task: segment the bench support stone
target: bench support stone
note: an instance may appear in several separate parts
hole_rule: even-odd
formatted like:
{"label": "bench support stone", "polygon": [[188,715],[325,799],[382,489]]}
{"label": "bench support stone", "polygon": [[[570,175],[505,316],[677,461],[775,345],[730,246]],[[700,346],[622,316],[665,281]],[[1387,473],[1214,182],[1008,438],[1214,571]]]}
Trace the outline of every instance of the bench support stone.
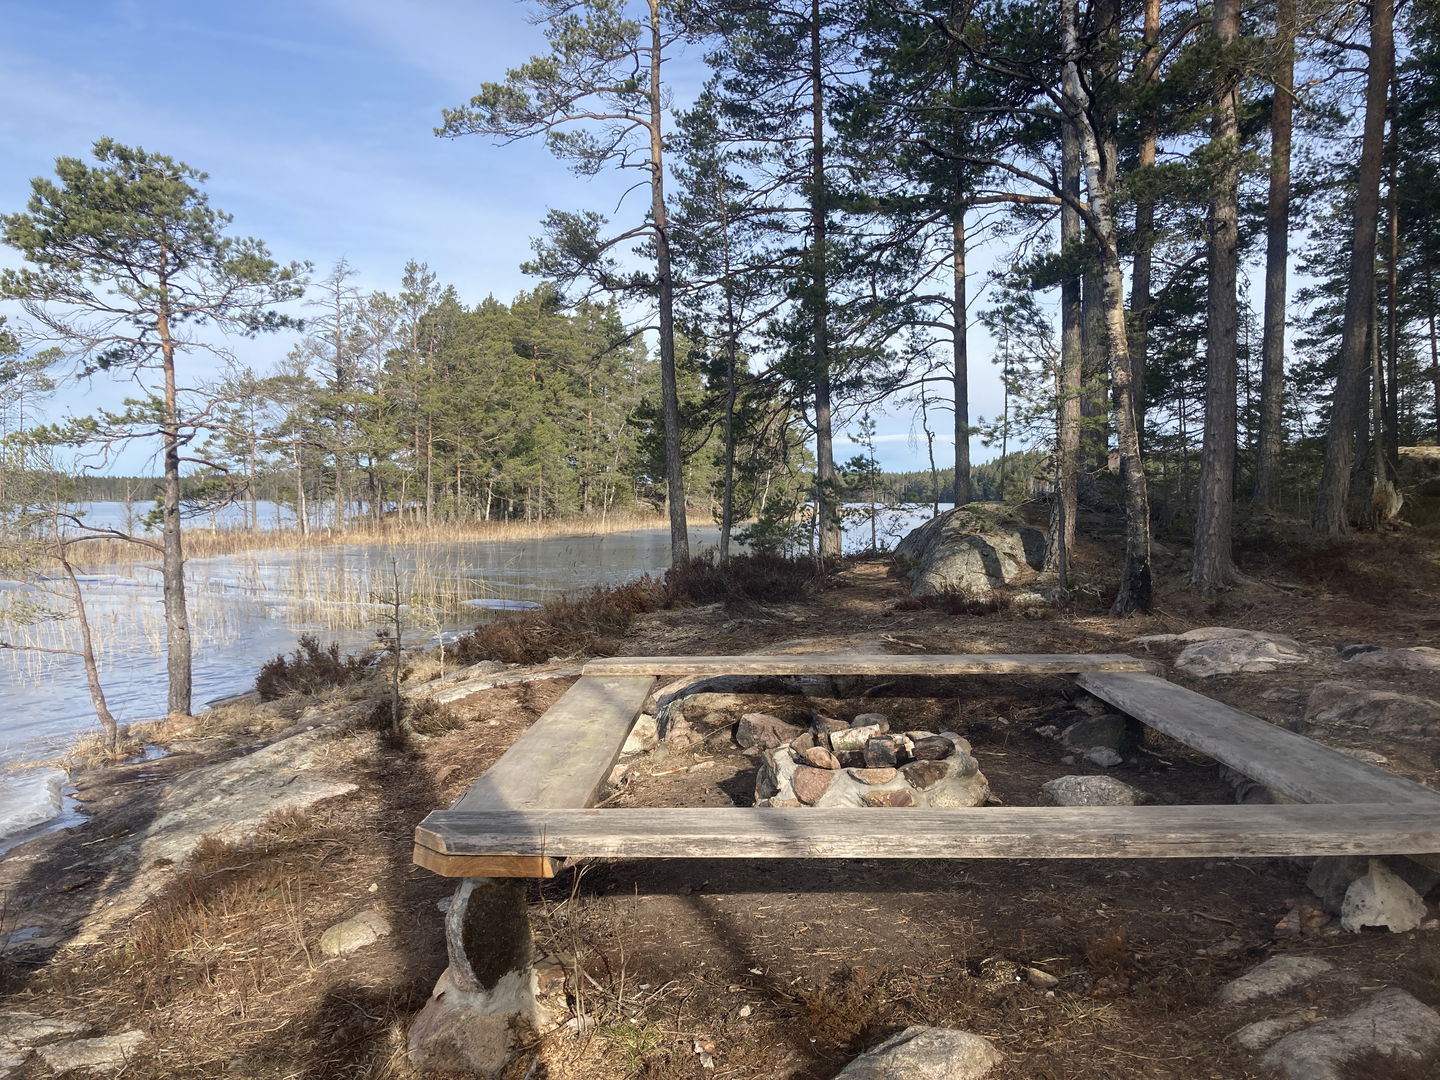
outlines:
{"label": "bench support stone", "polygon": [[532,940],[527,911],[527,882],[520,879],[465,878],[460,883],[446,915],[446,939],[449,963],[427,1003],[412,1023],[408,1038],[408,1054],[411,1065],[426,1071],[487,1077],[497,1076],[515,1055],[520,1044],[542,1021],[542,1009],[537,1000]]}

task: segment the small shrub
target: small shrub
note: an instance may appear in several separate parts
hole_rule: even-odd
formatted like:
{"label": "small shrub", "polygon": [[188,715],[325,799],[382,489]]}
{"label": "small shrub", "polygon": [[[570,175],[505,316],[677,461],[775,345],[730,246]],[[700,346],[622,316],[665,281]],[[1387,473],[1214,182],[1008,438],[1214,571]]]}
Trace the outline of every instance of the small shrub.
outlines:
{"label": "small shrub", "polygon": [[721,564],[710,552],[671,567],[662,579],[669,603],[704,603],[746,601],[764,602],[798,599],[817,582],[816,564],[811,560],[787,558],[773,553],[736,556]]}
{"label": "small shrub", "polygon": [[297,649],[288,656],[281,654],[263,664],[256,681],[256,689],[262,700],[273,700],[293,694],[310,695],[360,681],[368,675],[366,658],[353,655],[341,656],[338,642],[333,642],[326,648],[322,648],[314,634],[302,634]]}

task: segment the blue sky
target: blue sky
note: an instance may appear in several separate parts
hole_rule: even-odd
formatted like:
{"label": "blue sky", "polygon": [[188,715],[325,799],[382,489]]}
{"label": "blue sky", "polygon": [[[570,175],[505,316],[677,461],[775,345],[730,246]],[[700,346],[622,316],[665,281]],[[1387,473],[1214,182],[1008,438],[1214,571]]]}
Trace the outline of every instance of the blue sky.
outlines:
{"label": "blue sky", "polygon": [[[536,284],[517,269],[547,208],[614,210],[625,184],[613,176],[577,178],[537,143],[496,147],[484,139],[441,140],[432,135],[442,108],[457,104],[544,46],[540,30],[528,22],[526,5],[505,0],[256,0],[242,4],[165,0],[2,0],[0,10],[6,30],[0,58],[0,212],[22,209],[33,176],[51,173],[57,156],[83,156],[100,135],[173,156],[209,173],[211,202],[234,216],[234,231],[262,238],[280,260],[310,260],[321,274],[343,256],[358,270],[363,288],[392,289],[407,259],[422,260],[472,304],[491,292],[504,300]],[[880,418],[880,453],[888,468],[921,468],[925,451],[909,446],[910,417]],[[995,415],[1000,407],[988,346],[972,331],[972,414]],[[119,402],[124,387],[98,380],[64,387],[56,400],[59,413]],[[286,355],[294,338],[274,337],[235,347],[242,360],[259,368]],[[700,63],[682,64],[675,93],[681,103],[704,78]],[[120,465],[127,470],[150,471],[145,456],[130,452]],[[936,442],[940,464],[954,460],[950,445]],[[16,254],[0,247],[0,265],[15,265]],[[849,457],[856,448],[837,441],[837,458]],[[975,444],[977,461],[994,454]],[[642,212],[637,195],[625,207]],[[948,413],[931,421],[947,427]]]}

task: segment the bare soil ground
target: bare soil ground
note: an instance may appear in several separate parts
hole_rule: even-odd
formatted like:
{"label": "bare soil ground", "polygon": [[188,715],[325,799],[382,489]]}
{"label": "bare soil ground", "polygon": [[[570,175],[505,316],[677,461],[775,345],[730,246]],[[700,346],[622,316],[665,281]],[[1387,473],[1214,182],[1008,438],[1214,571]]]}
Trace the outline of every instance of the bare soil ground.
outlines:
{"label": "bare soil ground", "polygon": [[[1305,866],[1290,860],[1069,861],[595,862],[534,888],[536,938],[557,965],[550,976],[570,1009],[539,1042],[534,1077],[828,1079],[861,1050],[911,1022],[962,1027],[991,1037],[1006,1055],[996,1080],[1260,1077],[1254,1059],[1228,1037],[1258,1017],[1301,1008],[1320,1018],[1356,1007],[1369,988],[1395,984],[1440,1007],[1440,931],[1277,936],[1276,924],[1304,893]],[[299,715],[300,703],[213,720],[168,758],[89,773],[80,786],[90,816],[82,826],[36,840],[0,861],[5,1007],[84,1021],[99,1035],[139,1029],[150,1037],[122,1074],[128,1078],[406,1078],[404,1031],[444,966],[440,905],[451,884],[410,865],[412,828],[425,813],[452,802],[569,684],[553,680],[477,693],[453,706],[456,727],[400,740],[363,723],[337,723],[324,770],[359,784],[358,792],[279,819],[244,846],[207,845],[183,868],[138,867],[135,843],[169,777],[272,738]],[[1098,599],[1110,586],[1097,574],[1092,601],[1033,617],[1006,607],[978,614],[916,607],[880,562],[850,565],[828,589],[796,604],[676,610],[643,617],[620,644],[628,654],[740,653],[807,638],[817,651],[863,643],[897,652],[1116,652],[1132,637],[1216,624],[1278,631],[1315,645],[1436,643],[1440,572],[1433,541],[1367,537],[1325,553],[1249,548],[1241,564],[1258,580],[1217,600],[1201,600],[1181,588],[1182,559],[1161,560],[1158,613],[1121,622],[1104,615]],[[1021,677],[928,685],[925,694],[956,710],[997,795],[1009,804],[1036,803],[1045,778],[1096,769],[1061,764],[1062,748],[1034,732],[1066,700],[1064,680]],[[749,799],[755,759],[713,743],[694,751],[645,754],[615,801],[632,805],[724,805]],[[1272,954],[1289,950],[1333,960],[1338,973],[1260,1012],[1214,1005],[1215,988]],[[1213,765],[1169,743],[1112,773],[1166,801],[1230,801]],[[1320,665],[1277,674],[1209,679],[1197,689],[1279,724],[1297,721],[1308,686],[1327,675]],[[82,928],[102,920],[116,880],[143,873],[170,875],[146,911],[81,946]],[[393,934],[343,960],[322,956],[316,945],[324,928],[371,907],[386,915]],[[1384,753],[1397,773],[1440,787],[1440,742],[1395,744],[1348,736],[1345,744]],[[1087,566],[1113,565],[1113,537],[1097,533],[1081,556]],[[1032,966],[1060,980],[1048,991],[1024,979]],[[12,1075],[21,1080],[50,1075],[34,1058]],[[1360,1074],[1380,1080],[1406,1075],[1382,1064]],[[1419,676],[1400,687],[1440,698]]]}

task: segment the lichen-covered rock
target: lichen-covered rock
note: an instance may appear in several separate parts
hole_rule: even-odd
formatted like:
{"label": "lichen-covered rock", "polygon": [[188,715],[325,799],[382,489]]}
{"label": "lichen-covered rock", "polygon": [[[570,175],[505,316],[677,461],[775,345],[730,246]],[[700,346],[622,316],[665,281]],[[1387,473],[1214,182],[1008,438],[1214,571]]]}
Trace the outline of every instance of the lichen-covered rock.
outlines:
{"label": "lichen-covered rock", "polygon": [[1248,632],[1243,634],[1197,641],[1186,646],[1176,657],[1175,667],[1185,674],[1198,678],[1244,673],[1268,673],[1284,667],[1308,663],[1310,658],[1304,648],[1292,639],[1277,635]]}
{"label": "lichen-covered rock", "polygon": [[143,1031],[133,1030],[117,1035],[49,1044],[37,1049],[37,1053],[51,1069],[58,1073],[77,1071],[92,1073],[117,1072],[126,1066],[148,1037]]}
{"label": "lichen-covered rock", "polygon": [[909,533],[896,548],[895,560],[910,573],[912,595],[985,594],[995,587],[1030,579],[1042,567],[1046,542],[1045,533],[1025,525],[1002,505],[973,503],[941,514]]}
{"label": "lichen-covered rock", "polygon": [[853,1060],[834,1080],[979,1080],[1001,1060],[1001,1055],[991,1042],[983,1036],[960,1030],[916,1026],[907,1028]]}
{"label": "lichen-covered rock", "polygon": [[1223,1005],[1242,1005],[1264,998],[1286,993],[1333,969],[1334,964],[1319,958],[1291,955],[1278,955],[1271,957],[1246,973],[1222,986],[1216,993],[1216,1001]]}
{"label": "lichen-covered rock", "polygon": [[1328,680],[1313,687],[1306,702],[1305,720],[1316,725],[1335,728],[1353,728],[1403,739],[1425,738],[1440,731],[1440,701],[1388,691],[1366,689]]}
{"label": "lichen-covered rock", "polygon": [[1041,785],[1041,789],[1056,806],[1131,806],[1140,804],[1143,797],[1140,791],[1110,776],[1092,776],[1070,775],[1054,779]]}
{"label": "lichen-covered rock", "polygon": [[1414,1063],[1440,1046],[1440,1015],[1401,989],[1387,988],[1376,993],[1365,1005],[1351,1013],[1315,1024],[1281,1038],[1259,1060],[1263,1067],[1280,1073],[1287,1080],[1342,1080],[1347,1076],[1346,1063],[1370,1053]]}
{"label": "lichen-covered rock", "polygon": [[1409,648],[1353,647],[1348,650],[1349,655],[1341,654],[1347,666],[1382,671],[1414,672],[1440,674],[1440,649],[1422,646]]}

